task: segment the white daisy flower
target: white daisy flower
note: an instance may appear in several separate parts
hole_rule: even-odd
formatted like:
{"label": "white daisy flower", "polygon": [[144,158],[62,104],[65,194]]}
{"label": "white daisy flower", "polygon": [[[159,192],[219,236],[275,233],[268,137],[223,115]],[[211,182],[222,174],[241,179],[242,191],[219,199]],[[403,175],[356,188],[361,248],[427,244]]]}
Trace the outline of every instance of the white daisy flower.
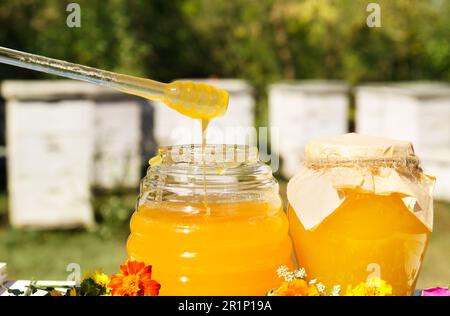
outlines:
{"label": "white daisy flower", "polygon": [[340,294],[341,289],[340,285],[337,285],[333,286],[331,294],[331,296],[339,296]]}
{"label": "white daisy flower", "polygon": [[320,282],[316,284],[316,287],[319,292],[323,294],[324,293],[325,293],[326,288],[324,284]]}
{"label": "white daisy flower", "polygon": [[279,267],[276,272],[277,272],[278,277],[281,278],[285,278],[286,274],[289,273],[289,270],[287,266],[283,265]]}
{"label": "white daisy flower", "polygon": [[298,270],[295,270],[295,277],[299,279],[303,279],[306,278],[307,274],[306,276],[306,270],[303,268],[302,268]]}

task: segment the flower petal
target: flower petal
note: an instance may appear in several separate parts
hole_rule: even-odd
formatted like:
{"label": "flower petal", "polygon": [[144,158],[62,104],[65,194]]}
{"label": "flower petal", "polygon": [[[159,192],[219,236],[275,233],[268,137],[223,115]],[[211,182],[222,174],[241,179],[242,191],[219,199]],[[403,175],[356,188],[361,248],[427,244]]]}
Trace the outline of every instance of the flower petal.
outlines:
{"label": "flower petal", "polygon": [[128,260],[130,261],[127,261],[128,269],[128,273],[131,274],[136,274],[140,272],[145,266],[145,263],[132,260]]}
{"label": "flower petal", "polygon": [[421,296],[450,296],[450,290],[446,288],[435,287],[437,288],[432,288],[424,289],[421,294]]}
{"label": "flower petal", "polygon": [[152,266],[150,265],[148,265],[144,267],[141,273],[144,274],[148,274],[150,277],[152,272]]}
{"label": "flower petal", "polygon": [[117,288],[122,286],[123,282],[123,276],[121,275],[113,275],[110,280],[108,287],[113,288]]}
{"label": "flower petal", "polygon": [[128,262],[120,265],[120,269],[121,273],[125,276],[129,274],[128,271]]}
{"label": "flower petal", "polygon": [[161,287],[161,286],[157,281],[153,280],[146,281],[144,285],[143,283],[144,291],[144,295],[157,296]]}

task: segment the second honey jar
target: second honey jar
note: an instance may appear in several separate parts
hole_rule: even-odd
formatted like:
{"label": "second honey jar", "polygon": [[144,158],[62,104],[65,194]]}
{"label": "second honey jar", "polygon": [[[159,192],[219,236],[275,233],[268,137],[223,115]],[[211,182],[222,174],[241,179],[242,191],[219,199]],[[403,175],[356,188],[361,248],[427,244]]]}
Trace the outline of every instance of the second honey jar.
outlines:
{"label": "second honey jar", "polygon": [[312,141],[307,144],[305,152],[305,167],[288,184],[290,230],[299,266],[304,267],[311,278],[316,278],[328,285],[340,285],[343,292],[373,277],[386,281],[392,288],[392,295],[409,295],[413,293],[432,227],[433,203],[432,194],[435,178],[423,173],[411,144],[407,142],[352,134],[348,134],[334,138]]}

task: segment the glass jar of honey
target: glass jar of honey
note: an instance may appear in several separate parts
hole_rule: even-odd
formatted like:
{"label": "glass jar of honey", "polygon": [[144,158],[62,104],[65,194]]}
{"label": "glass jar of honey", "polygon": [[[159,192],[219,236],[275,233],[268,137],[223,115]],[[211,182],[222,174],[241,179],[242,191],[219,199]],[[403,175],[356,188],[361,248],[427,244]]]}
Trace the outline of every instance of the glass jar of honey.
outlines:
{"label": "glass jar of honey", "polygon": [[309,277],[318,279],[327,286],[340,285],[345,295],[346,288],[353,287],[374,277],[379,278],[392,285],[392,295],[409,295],[413,293],[432,227],[434,177],[424,174],[419,166],[419,162],[410,143],[387,139],[361,136],[356,134],[347,134],[330,139],[311,141],[305,146],[305,160],[303,169],[288,183],[288,189],[290,232],[294,246],[298,265],[305,268]]}
{"label": "glass jar of honey", "polygon": [[282,207],[277,184],[269,166],[259,162],[256,148],[232,145],[184,145],[160,148],[158,156],[151,159],[146,177],[142,180],[140,196],[131,221],[131,232],[127,246],[129,257],[153,265],[152,277],[162,284],[160,295],[263,295],[278,284],[276,269],[281,265],[291,266],[291,243],[288,232],[288,221]]}

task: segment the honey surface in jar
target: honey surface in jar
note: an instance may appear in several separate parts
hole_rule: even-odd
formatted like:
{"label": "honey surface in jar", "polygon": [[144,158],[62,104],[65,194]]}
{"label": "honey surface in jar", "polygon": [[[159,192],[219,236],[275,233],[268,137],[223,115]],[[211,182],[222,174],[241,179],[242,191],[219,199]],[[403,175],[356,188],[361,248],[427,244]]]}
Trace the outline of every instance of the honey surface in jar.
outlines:
{"label": "honey surface in jar", "polygon": [[160,295],[265,295],[268,290],[278,286],[279,281],[275,270],[281,265],[292,267],[291,258],[291,243],[288,233],[288,222],[279,202],[250,201],[219,203],[209,200],[206,207],[204,203],[152,202],[140,206],[133,216],[131,223],[131,233],[127,246],[130,257],[153,265],[152,277],[162,284]]}
{"label": "honey surface in jar", "polygon": [[316,227],[310,230],[305,230],[298,218],[293,208],[289,206],[290,233],[292,237],[299,266],[305,268],[310,278],[317,278],[328,286],[339,284],[344,294],[348,285],[353,286],[365,281],[372,273],[392,285],[393,295],[411,295],[415,286],[430,232],[421,221],[408,210],[402,200],[402,195],[395,193],[384,196],[361,192],[356,189],[349,189],[342,192],[347,197],[342,205]]}

